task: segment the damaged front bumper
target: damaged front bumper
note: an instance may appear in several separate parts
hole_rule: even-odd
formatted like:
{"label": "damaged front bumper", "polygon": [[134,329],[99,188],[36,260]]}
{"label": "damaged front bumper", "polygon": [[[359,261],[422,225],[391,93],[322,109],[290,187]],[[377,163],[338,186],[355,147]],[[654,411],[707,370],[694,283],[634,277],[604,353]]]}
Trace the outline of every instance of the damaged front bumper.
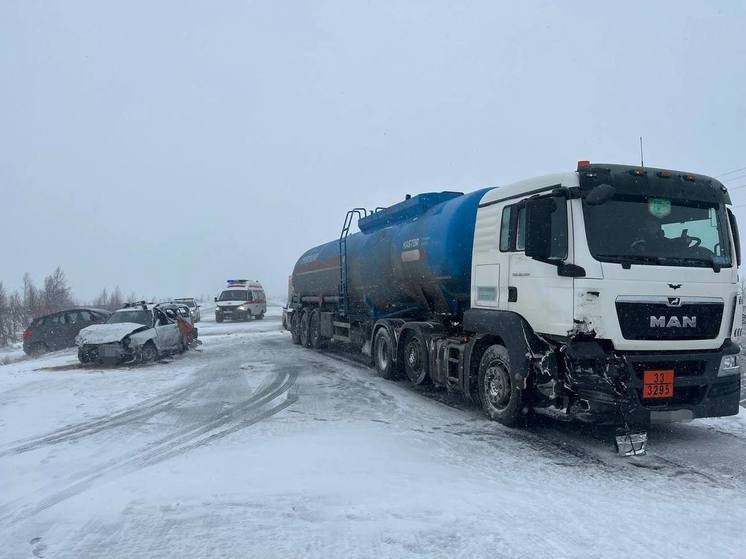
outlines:
{"label": "damaged front bumper", "polygon": [[138,352],[132,347],[126,347],[121,343],[108,343],[104,344],[86,344],[79,347],[78,354],[79,361],[84,364],[91,363],[115,365],[137,360],[139,356]]}
{"label": "damaged front bumper", "polygon": [[[741,372],[732,362],[732,356],[739,355],[740,347],[728,339],[720,349],[708,351],[666,352],[620,352],[603,349],[603,344],[596,341],[570,342],[563,357],[566,371],[564,382],[567,395],[567,413],[581,420],[595,423],[640,426],[658,422],[685,421],[697,418],[736,415],[739,410]],[[645,371],[673,371],[673,393],[665,398],[645,398],[643,394]],[[724,363],[731,364],[729,368],[723,368]]]}

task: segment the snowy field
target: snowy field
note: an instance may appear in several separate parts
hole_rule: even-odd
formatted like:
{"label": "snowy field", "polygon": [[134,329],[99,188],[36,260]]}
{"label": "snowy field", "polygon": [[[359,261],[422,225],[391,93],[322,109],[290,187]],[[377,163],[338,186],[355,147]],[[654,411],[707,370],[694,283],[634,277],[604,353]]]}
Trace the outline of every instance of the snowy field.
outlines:
{"label": "snowy field", "polygon": [[529,429],[511,430],[485,420],[478,409],[438,393],[376,378],[370,370],[344,354],[315,352],[295,346],[281,328],[278,307],[264,321],[216,324],[207,309],[200,325],[201,348],[161,363],[141,367],[80,369],[73,349],[0,366],[0,552],[2,558],[289,557],[341,558],[464,557],[586,558],[605,557],[746,557],[746,410],[736,417],[657,427],[649,431],[649,456],[630,459],[616,457],[606,432],[590,432],[544,420]]}

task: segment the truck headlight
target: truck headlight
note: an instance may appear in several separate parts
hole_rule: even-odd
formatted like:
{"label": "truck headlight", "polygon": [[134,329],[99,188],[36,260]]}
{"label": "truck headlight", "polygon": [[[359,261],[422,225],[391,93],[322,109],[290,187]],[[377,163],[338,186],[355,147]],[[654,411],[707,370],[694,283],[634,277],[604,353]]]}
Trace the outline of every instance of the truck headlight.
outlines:
{"label": "truck headlight", "polygon": [[740,374],[740,367],[738,361],[738,355],[724,355],[721,359],[719,370],[717,376],[724,376],[736,374]]}
{"label": "truck headlight", "polygon": [[239,307],[238,305],[238,310],[243,311],[247,310],[248,309],[248,305],[240,305]]}

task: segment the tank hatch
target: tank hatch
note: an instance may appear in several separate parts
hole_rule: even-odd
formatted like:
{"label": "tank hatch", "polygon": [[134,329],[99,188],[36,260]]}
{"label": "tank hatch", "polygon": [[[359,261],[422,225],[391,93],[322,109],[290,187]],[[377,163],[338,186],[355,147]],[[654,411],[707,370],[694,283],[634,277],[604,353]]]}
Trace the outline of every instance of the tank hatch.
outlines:
{"label": "tank hatch", "polygon": [[460,192],[445,191],[419,194],[389,207],[378,211],[371,214],[366,217],[359,219],[358,226],[362,233],[369,233],[373,231],[387,227],[393,224],[411,220],[421,215],[434,206],[452,199],[464,195]]}

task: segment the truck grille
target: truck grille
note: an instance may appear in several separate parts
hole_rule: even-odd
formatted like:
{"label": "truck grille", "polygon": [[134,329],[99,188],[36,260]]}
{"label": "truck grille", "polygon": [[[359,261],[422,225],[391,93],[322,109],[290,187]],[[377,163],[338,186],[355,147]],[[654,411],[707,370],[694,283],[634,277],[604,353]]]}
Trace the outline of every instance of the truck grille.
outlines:
{"label": "truck grille", "polygon": [[723,315],[724,304],[720,299],[715,303],[712,299],[698,298],[659,297],[655,298],[629,297],[616,300],[616,309],[623,338],[630,340],[691,340],[714,339],[719,333]]}

